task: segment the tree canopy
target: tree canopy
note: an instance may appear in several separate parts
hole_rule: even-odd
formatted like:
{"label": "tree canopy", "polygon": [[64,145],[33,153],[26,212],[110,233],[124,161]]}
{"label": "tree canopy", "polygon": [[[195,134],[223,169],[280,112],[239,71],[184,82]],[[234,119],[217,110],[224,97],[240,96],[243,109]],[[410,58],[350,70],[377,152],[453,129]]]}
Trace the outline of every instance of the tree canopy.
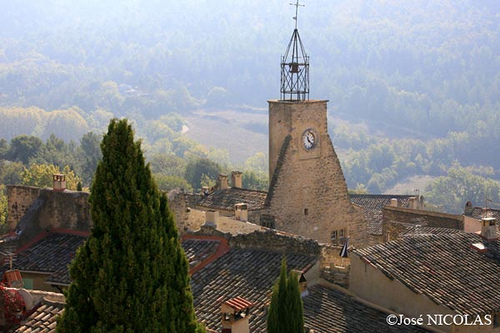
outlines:
{"label": "tree canopy", "polygon": [[278,280],[274,285],[269,308],[267,320],[267,333],[304,333],[303,305],[300,292],[298,277],[296,273],[291,270],[287,275],[286,259],[283,257],[281,268],[280,276]]}
{"label": "tree canopy", "polygon": [[202,332],[203,328],[196,322],[189,282],[187,260],[181,246],[173,216],[168,207],[166,196],[159,193],[142,153],[140,142],[134,141],[134,133],[127,121],[113,119],[101,143],[102,161],[98,164],[90,195],[91,214],[94,225],[90,237],[79,250],[70,268],[72,283],[67,294],[65,310],[57,325],[58,332],[170,332],[175,333]]}

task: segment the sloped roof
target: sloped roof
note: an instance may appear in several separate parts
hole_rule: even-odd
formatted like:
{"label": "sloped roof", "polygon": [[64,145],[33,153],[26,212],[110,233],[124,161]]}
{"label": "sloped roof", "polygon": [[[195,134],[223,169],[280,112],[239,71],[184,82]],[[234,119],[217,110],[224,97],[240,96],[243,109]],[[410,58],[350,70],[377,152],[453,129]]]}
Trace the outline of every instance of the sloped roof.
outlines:
{"label": "sloped roof", "polygon": [[13,263],[13,268],[23,271],[27,271],[54,274],[49,280],[60,284],[69,284],[69,270],[68,266],[75,254],[78,247],[81,246],[87,237],[82,235],[62,233],[52,233],[43,238],[39,239],[34,243],[22,249],[15,255],[15,259]]}
{"label": "sloped roof", "polygon": [[219,240],[205,239],[182,239],[182,246],[184,250],[191,269],[192,268],[209,257],[216,252],[221,242]]}
{"label": "sloped roof", "polygon": [[[424,294],[437,304],[441,304],[461,314],[478,314],[500,309],[500,253],[497,241],[488,242],[476,234],[458,232],[453,234],[429,235],[417,235],[362,249],[357,249],[353,253],[382,272],[388,277],[397,279],[407,287],[416,293]],[[470,246],[476,243],[483,243],[488,249],[487,253],[481,254]]]}
{"label": "sloped roof", "polygon": [[[266,332],[267,305],[270,300],[272,287],[279,276],[281,265],[282,253],[271,251],[231,248],[228,252],[219,258],[191,276],[191,286],[194,298],[194,302],[197,319],[202,322],[210,329],[220,331],[221,322],[220,309],[222,302],[237,297],[242,297],[254,305],[251,311],[250,326],[250,331],[254,333]],[[302,270],[317,261],[314,256],[295,254],[287,254],[286,257],[288,269]]]}
{"label": "sloped roof", "polygon": [[409,208],[410,206],[410,198],[415,197],[411,195],[394,195],[372,194],[350,194],[351,202],[364,208],[364,214],[365,218],[368,223],[367,230],[369,234],[378,235],[382,235],[382,227],[383,217],[382,212],[384,207],[390,205],[392,199],[394,198],[398,200],[398,207]]}
{"label": "sloped roof", "polygon": [[266,200],[267,192],[238,188],[229,188],[227,189],[215,191],[209,195],[202,198],[196,205],[217,210],[234,210],[234,206],[239,203],[244,203],[248,205],[248,210],[255,210],[262,209]]}
{"label": "sloped roof", "polygon": [[305,324],[306,328],[311,329],[318,333],[341,332],[356,332],[360,333],[387,332],[428,332],[425,329],[413,326],[391,326],[386,323],[386,318],[388,314],[365,305],[357,301],[352,297],[338,290],[328,288],[320,285],[316,285],[308,289],[309,295],[303,298]]}
{"label": "sloped roof", "polygon": [[476,219],[480,220],[484,217],[494,217],[498,219],[500,218],[500,210],[496,209],[480,207],[474,207],[471,213],[466,215]]}
{"label": "sloped roof", "polygon": [[51,301],[44,299],[41,304],[30,316],[25,319],[23,324],[14,331],[16,333],[33,333],[37,332],[50,333],[55,333],[57,324],[56,320],[57,316],[61,314],[64,308],[64,304],[63,303]]}
{"label": "sloped roof", "polygon": [[407,224],[407,228],[398,235],[401,237],[412,237],[418,235],[431,235],[429,234],[438,235],[443,235],[459,233],[464,232],[457,229],[437,227],[416,226],[413,224]]}

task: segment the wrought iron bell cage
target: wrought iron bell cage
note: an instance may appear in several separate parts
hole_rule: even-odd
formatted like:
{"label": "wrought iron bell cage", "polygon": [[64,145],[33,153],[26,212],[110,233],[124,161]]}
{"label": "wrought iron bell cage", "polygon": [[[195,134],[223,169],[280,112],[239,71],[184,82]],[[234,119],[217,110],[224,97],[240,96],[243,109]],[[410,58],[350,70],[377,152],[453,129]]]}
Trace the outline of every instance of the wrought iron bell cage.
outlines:
{"label": "wrought iron bell cage", "polygon": [[300,101],[309,100],[309,58],[306,53],[297,28],[295,28],[291,38],[281,62],[281,100]]}

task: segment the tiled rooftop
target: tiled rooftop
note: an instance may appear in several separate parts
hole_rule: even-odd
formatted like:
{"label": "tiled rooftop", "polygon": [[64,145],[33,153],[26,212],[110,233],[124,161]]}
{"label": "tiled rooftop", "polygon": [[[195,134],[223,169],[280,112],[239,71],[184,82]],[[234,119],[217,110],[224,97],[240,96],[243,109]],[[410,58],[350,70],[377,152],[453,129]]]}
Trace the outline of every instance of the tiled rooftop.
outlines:
{"label": "tiled rooftop", "polygon": [[382,211],[384,207],[390,205],[392,199],[394,198],[398,200],[398,207],[408,208],[410,205],[410,198],[416,196],[408,195],[383,195],[373,194],[375,195],[367,194],[350,194],[351,202],[364,208],[364,213],[366,220],[368,223],[367,230],[369,234],[380,235],[382,234],[382,226],[383,218]]}
{"label": "tiled rooftop", "polygon": [[459,233],[463,232],[463,231],[455,229],[449,228],[431,227],[421,226],[416,226],[412,224],[411,225],[409,224],[407,228],[401,233],[398,235],[401,237],[412,237],[418,235],[443,235]]}
{"label": "tiled rooftop", "polygon": [[197,204],[197,205],[211,209],[222,210],[234,210],[234,206],[239,203],[244,203],[248,205],[248,210],[253,210],[262,209],[268,192],[237,188],[228,188],[230,189],[219,190],[215,191],[209,195],[202,198]]}
{"label": "tiled rooftop", "polygon": [[42,239],[25,249],[16,254],[13,264],[13,268],[23,271],[31,271],[51,273],[55,273],[53,276],[49,277],[50,281],[65,284],[69,284],[69,278],[68,265],[73,258],[78,247],[83,244],[87,237],[78,235],[58,233],[53,233]]}
{"label": "tiled rooftop", "polygon": [[221,241],[216,240],[194,239],[186,239],[182,241],[182,246],[184,250],[190,266],[191,268],[206,259],[210,256],[215,253]]}
{"label": "tiled rooftop", "polygon": [[372,333],[375,332],[427,332],[424,329],[413,326],[391,326],[386,323],[386,318],[388,314],[367,306],[355,300],[350,296],[337,290],[328,288],[320,285],[316,285],[308,289],[309,295],[303,298],[305,326],[309,329],[313,329],[317,333],[342,332]]}
{"label": "tiled rooftop", "polygon": [[63,303],[56,302],[45,300],[43,300],[41,305],[27,318],[25,319],[24,323],[13,332],[16,333],[52,333],[56,332],[56,319],[59,314],[63,311],[64,305]]}
{"label": "tiled rooftop", "polygon": [[[270,299],[272,287],[279,275],[281,265],[282,253],[277,252],[232,248],[225,254],[196,273],[192,275],[191,280],[192,291],[194,296],[194,303],[198,320],[202,321],[209,329],[220,331],[221,322],[220,311],[221,303],[235,297],[242,297],[255,305],[251,308],[250,331],[256,333],[266,331],[267,304]],[[297,254],[286,254],[288,268],[302,270],[317,260],[312,256]]]}
{"label": "tiled rooftop", "polygon": [[[463,314],[477,314],[500,309],[500,253],[497,241],[488,242],[482,239],[478,234],[458,232],[457,233],[436,235],[418,235],[354,251],[354,255],[358,255],[375,266],[387,276],[397,279],[414,292],[424,294],[437,304],[441,304],[453,310]],[[481,254],[470,246],[476,243],[483,243],[488,249],[487,253]]]}
{"label": "tiled rooftop", "polygon": [[500,218],[500,210],[490,208],[486,209],[483,207],[474,207],[471,213],[466,215],[476,219],[480,220],[484,217],[494,217],[498,219]]}

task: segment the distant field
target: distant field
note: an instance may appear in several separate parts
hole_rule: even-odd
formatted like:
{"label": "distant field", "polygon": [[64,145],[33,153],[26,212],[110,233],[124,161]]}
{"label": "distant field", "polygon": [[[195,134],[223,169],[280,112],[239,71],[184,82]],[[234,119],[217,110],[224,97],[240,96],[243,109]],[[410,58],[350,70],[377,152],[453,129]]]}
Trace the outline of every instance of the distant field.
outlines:
{"label": "distant field", "polygon": [[267,120],[267,110],[252,110],[246,111],[224,110],[217,111],[213,110],[198,110],[184,117],[187,122],[188,130],[183,134],[188,137],[204,145],[214,147],[220,149],[227,149],[233,164],[243,164],[245,160],[258,152],[263,152],[267,154],[268,149]]}
{"label": "distant field", "polygon": [[425,189],[429,183],[433,181],[437,177],[427,176],[413,176],[405,179],[404,181],[397,184],[391,188],[387,189],[383,194],[394,194],[409,195],[416,194],[415,189],[419,189],[422,195]]}

